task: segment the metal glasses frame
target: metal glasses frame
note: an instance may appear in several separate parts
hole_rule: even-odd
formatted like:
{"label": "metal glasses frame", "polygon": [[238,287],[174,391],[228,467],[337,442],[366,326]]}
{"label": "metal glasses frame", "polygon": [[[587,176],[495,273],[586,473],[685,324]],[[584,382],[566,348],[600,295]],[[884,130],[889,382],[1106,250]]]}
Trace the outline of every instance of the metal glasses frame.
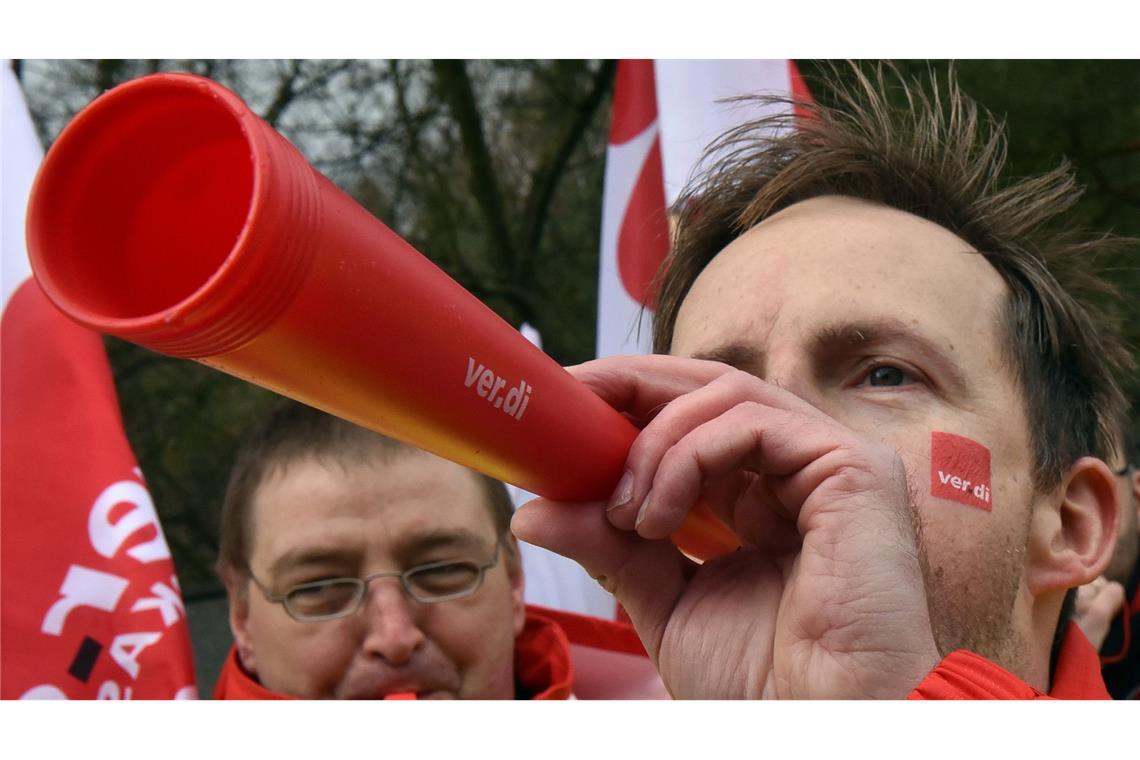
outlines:
{"label": "metal glasses frame", "polygon": [[[402,571],[389,571],[372,574],[362,578],[342,577],[301,584],[291,587],[282,594],[276,595],[256,577],[247,562],[246,568],[250,578],[269,602],[282,604],[288,616],[299,622],[319,622],[349,616],[358,611],[362,605],[369,585],[374,580],[389,577],[399,578],[405,594],[416,601],[431,604],[449,601],[472,595],[482,586],[486,571],[494,567],[499,561],[501,542],[496,541],[494,553],[490,561],[480,566],[472,560],[456,560],[436,562],[415,566]],[[324,615],[304,615],[295,611],[289,603],[289,596],[296,592],[346,582],[354,582],[355,590],[353,599],[345,608],[337,612]],[[439,596],[424,596],[415,589],[409,579],[418,573],[452,565],[467,565],[478,569],[478,574],[470,588]]]}

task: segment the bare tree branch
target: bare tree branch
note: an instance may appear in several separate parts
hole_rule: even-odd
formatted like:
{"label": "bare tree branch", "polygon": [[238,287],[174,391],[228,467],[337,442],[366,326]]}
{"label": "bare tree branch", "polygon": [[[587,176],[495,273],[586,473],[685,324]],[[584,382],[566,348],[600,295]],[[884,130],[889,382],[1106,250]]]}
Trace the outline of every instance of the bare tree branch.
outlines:
{"label": "bare tree branch", "polygon": [[276,127],[284,110],[292,103],[295,95],[295,87],[300,71],[300,61],[293,60],[286,75],[281,80],[273,99],[263,115],[263,119],[272,126]]}
{"label": "bare tree branch", "polygon": [[1095,160],[1101,160],[1109,158],[1114,158],[1140,153],[1140,139],[1134,139],[1125,141],[1109,147],[1098,153],[1094,157]]}
{"label": "bare tree branch", "polygon": [[119,83],[121,73],[125,65],[125,61],[121,59],[102,59],[96,62],[95,81],[96,87],[100,93],[110,89]]}
{"label": "bare tree branch", "polygon": [[510,234],[503,201],[484,134],[482,124],[464,62],[460,60],[434,60],[433,65],[441,95],[447,103],[458,126],[471,170],[471,189],[483,215],[493,244],[497,251],[487,251],[501,261],[514,262],[517,257],[516,249]]}
{"label": "bare tree branch", "polygon": [[[404,129],[408,155],[413,173],[426,190],[425,205],[434,209],[444,219],[440,229],[449,242],[448,250],[454,255],[450,257],[461,277],[471,280],[479,279],[477,258],[466,247],[459,245],[457,234],[458,227],[452,213],[452,203],[441,184],[442,178],[431,162],[425,159],[420,138],[425,118],[412,114],[407,101],[407,88],[404,76],[396,61],[391,61],[390,69],[395,87],[397,112]],[[431,181],[426,180],[431,174]]]}
{"label": "bare tree branch", "polygon": [[568,161],[589,127],[599,106],[612,84],[616,70],[616,61],[607,59],[601,65],[593,80],[590,90],[576,109],[575,119],[567,126],[556,148],[536,170],[523,215],[522,252],[525,259],[518,262],[520,270],[524,267],[529,270],[539,247],[549,208]]}

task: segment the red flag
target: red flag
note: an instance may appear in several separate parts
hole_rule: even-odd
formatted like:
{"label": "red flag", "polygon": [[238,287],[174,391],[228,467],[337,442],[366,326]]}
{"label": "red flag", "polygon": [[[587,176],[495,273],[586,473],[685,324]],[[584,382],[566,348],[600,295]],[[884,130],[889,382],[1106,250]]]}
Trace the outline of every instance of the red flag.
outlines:
{"label": "red flag", "polygon": [[763,93],[809,95],[792,60],[622,60],[618,66],[605,177],[600,270],[597,356],[649,352],[651,344],[651,308],[649,286],[669,248],[667,211],[691,175],[699,170],[698,162],[706,147],[725,130],[762,114],[756,103],[724,102],[726,98]]}
{"label": "red flag", "polygon": [[172,561],[153,505],[124,434],[108,362],[99,336],[69,321],[50,304],[31,277],[23,240],[23,222],[32,176],[42,154],[15,77],[5,61],[3,76],[3,314],[0,329],[0,666],[0,698],[191,698],[197,696],[188,628]]}

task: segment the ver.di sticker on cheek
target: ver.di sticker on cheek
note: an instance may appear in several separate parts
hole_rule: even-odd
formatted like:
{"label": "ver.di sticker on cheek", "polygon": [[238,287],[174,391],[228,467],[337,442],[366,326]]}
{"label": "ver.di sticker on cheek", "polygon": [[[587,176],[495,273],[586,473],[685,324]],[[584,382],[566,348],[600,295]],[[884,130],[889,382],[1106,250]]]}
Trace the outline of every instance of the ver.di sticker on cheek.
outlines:
{"label": "ver.di sticker on cheek", "polygon": [[988,511],[992,511],[991,472],[991,454],[988,448],[972,439],[944,432],[933,431],[931,442],[931,496],[947,499]]}

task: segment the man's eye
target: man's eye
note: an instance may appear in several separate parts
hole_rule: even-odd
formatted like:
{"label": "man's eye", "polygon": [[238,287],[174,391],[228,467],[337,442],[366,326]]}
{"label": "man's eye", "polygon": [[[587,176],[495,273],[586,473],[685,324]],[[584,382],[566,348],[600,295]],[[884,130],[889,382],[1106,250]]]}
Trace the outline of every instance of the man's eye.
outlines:
{"label": "man's eye", "polygon": [[296,587],[288,591],[287,598],[292,608],[302,614],[321,615],[334,613],[349,605],[359,592],[360,583],[351,579],[335,579]]}
{"label": "man's eye", "polygon": [[302,597],[315,597],[329,592],[330,587],[327,581],[314,581],[292,588],[289,593],[293,596]]}
{"label": "man's eye", "polygon": [[887,365],[879,365],[871,369],[867,377],[867,384],[873,387],[894,387],[906,385],[914,382],[913,378],[903,370],[893,366]]}
{"label": "man's eye", "polygon": [[409,580],[416,589],[426,594],[433,595],[440,595],[454,593],[470,588],[477,580],[479,576],[479,567],[471,562],[456,562],[417,569],[410,575]]}

